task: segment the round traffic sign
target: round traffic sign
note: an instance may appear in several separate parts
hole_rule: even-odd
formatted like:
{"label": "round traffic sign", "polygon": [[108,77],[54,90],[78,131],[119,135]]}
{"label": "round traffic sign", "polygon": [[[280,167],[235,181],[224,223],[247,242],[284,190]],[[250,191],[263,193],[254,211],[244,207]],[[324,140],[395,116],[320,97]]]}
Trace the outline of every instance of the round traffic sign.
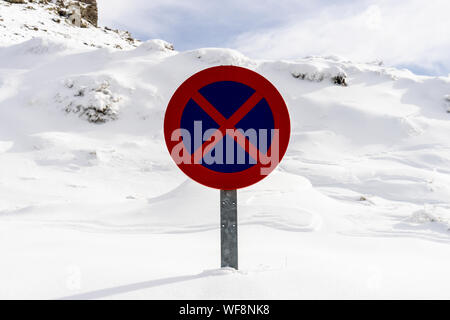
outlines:
{"label": "round traffic sign", "polygon": [[169,103],[165,114],[164,127],[165,141],[172,158],[181,170],[192,179],[206,186],[219,189],[230,190],[247,187],[263,179],[275,169],[283,157],[287,149],[290,136],[290,122],[288,110],[280,93],[267,79],[255,72],[245,68],[233,66],[219,66],[206,69],[195,74],[189,78],[176,90]]}

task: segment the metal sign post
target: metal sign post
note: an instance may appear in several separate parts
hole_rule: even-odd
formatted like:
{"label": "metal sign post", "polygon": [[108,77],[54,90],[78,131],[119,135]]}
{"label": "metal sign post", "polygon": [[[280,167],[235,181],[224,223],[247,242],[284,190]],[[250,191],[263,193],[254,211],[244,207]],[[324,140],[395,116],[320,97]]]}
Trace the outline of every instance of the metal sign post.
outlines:
{"label": "metal sign post", "polygon": [[221,232],[221,268],[231,268],[238,269],[238,256],[237,211],[237,190],[220,190],[220,200]]}

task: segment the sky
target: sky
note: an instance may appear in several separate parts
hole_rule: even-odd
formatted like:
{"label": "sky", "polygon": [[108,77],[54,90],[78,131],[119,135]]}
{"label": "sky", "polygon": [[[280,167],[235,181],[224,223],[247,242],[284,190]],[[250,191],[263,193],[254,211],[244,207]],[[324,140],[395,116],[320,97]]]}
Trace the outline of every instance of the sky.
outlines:
{"label": "sky", "polygon": [[130,31],[136,37],[143,40],[158,38],[173,43],[176,49],[181,51],[207,47],[224,47],[238,50],[251,58],[268,59],[294,59],[312,55],[330,56],[334,55],[358,62],[382,61],[387,65],[409,68],[416,73],[422,74],[446,76],[450,74],[450,0],[333,0],[156,0],[98,0],[99,6],[100,24]]}

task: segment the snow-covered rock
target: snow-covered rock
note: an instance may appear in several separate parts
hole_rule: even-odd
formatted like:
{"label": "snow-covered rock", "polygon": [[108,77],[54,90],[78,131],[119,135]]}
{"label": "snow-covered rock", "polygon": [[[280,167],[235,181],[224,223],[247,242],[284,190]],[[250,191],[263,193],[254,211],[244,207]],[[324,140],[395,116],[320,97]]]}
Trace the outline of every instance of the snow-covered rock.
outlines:
{"label": "snow-covered rock", "polygon": [[[117,120],[118,106],[121,100],[121,97],[114,94],[111,87],[111,80],[106,79],[100,82],[92,81],[91,78],[75,80],[69,79],[65,81],[64,86],[68,89],[65,93],[58,92],[55,96],[55,101],[62,106],[63,110],[68,113],[73,113],[86,120],[93,123],[102,123],[113,120]],[[83,83],[83,80],[88,80],[88,83]]]}

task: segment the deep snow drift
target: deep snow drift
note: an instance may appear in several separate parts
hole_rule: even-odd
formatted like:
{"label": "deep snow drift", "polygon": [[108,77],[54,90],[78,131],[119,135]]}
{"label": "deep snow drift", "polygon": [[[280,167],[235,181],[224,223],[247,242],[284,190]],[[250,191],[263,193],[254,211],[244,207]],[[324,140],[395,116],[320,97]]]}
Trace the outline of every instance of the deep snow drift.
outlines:
{"label": "deep snow drift", "polygon": [[[161,40],[148,41],[135,48],[115,33],[94,28],[82,29],[57,24],[71,35],[90,38],[94,46],[72,39],[41,33],[34,37],[33,30],[24,31],[29,40],[11,38],[8,23],[1,34],[0,62],[0,298],[58,298],[72,296],[83,298],[368,298],[429,297],[450,298],[448,271],[450,264],[450,77],[426,77],[372,63],[356,63],[335,57],[311,57],[290,61],[254,61],[233,50],[212,48],[183,52],[174,51],[171,45]],[[162,130],[165,107],[176,88],[189,76],[211,66],[232,64],[252,69],[266,77],[279,89],[289,108],[293,128],[291,142],[285,159],[271,176],[255,186],[239,191],[240,272],[216,270],[219,264],[219,193],[191,182],[177,169],[165,147]],[[24,11],[18,6],[0,6],[1,23],[5,24],[14,10],[16,23]]]}

